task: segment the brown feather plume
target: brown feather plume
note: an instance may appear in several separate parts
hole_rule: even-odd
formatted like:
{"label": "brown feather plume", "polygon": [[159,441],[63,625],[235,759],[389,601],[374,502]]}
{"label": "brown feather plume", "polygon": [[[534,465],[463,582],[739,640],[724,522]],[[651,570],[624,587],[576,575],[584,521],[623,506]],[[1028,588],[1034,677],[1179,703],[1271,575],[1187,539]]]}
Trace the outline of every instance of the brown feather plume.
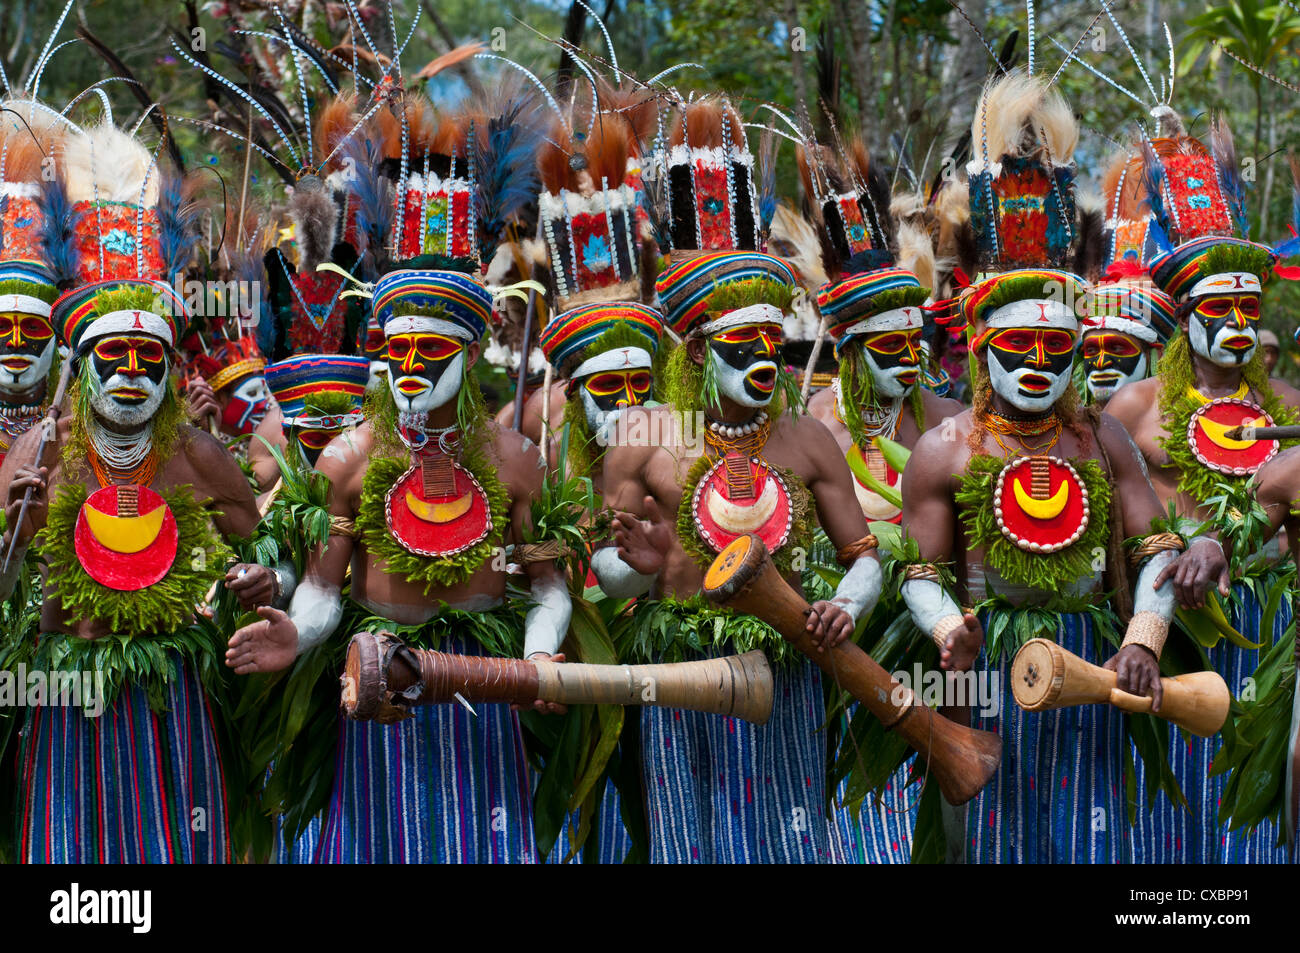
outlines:
{"label": "brown feather plume", "polygon": [[573,145],[568,128],[557,119],[552,122],[538,151],[538,171],[543,188],[554,195],[563,190],[573,191],[577,189],[577,176],[570,163],[570,158]]}
{"label": "brown feather plume", "polygon": [[[681,111],[676,114],[669,135],[670,146],[687,144],[692,148],[721,148],[724,141],[723,132],[724,108],[721,100],[711,98],[698,100],[686,106],[684,121]],[[740,118],[733,108],[726,108],[725,117],[730,124],[730,141],[735,145],[744,141],[743,127]]]}
{"label": "brown feather plume", "polygon": [[[315,126],[316,153],[322,157],[331,155],[353,128],[357,120],[354,108],[356,98],[350,93],[340,93],[328,102],[320,112]],[[341,167],[342,152],[341,148],[328,165],[326,171],[334,171]]]}

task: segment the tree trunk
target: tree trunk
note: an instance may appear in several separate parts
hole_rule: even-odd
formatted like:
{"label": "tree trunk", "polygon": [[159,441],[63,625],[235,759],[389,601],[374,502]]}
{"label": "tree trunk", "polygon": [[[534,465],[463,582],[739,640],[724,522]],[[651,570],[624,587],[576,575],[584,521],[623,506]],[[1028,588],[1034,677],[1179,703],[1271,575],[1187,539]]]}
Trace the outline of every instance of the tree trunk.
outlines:
{"label": "tree trunk", "polygon": [[784,0],[784,10],[788,33],[789,53],[791,57],[791,74],[794,88],[795,102],[806,104],[810,114],[816,114],[817,110],[814,103],[810,103],[807,97],[805,63],[807,38],[805,33],[804,49],[795,49],[793,45],[794,31],[799,27],[798,0]]}

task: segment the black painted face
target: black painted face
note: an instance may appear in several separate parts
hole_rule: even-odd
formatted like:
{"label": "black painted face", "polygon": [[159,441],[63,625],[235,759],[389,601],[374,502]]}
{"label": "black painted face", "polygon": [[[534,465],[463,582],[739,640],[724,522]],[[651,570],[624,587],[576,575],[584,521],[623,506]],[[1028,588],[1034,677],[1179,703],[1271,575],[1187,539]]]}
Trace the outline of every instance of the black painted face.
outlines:
{"label": "black painted face", "polygon": [[770,402],[775,390],[783,340],[783,329],[780,324],[764,323],[736,327],[711,335],[708,340],[710,352],[717,358],[719,389],[722,395],[746,406],[764,406]]}
{"label": "black painted face", "polygon": [[1090,333],[1085,337],[1082,346],[1082,359],[1088,373],[1113,373],[1125,380],[1133,377],[1143,356],[1143,346],[1130,335],[1114,331],[1099,331]]}
{"label": "black painted face", "polygon": [[387,341],[387,358],[390,387],[399,410],[408,413],[425,413],[441,406],[456,395],[461,383],[460,377],[466,343],[456,338],[436,333],[417,332],[392,335]]}
{"label": "black painted face", "polygon": [[48,319],[35,315],[18,312],[2,312],[0,316],[0,391],[23,391],[34,387],[48,372],[53,360],[53,328]]}
{"label": "black painted face", "polygon": [[[106,384],[116,377],[125,382],[142,379],[158,387],[163,383],[168,367],[165,348],[162,342],[155,338],[142,336],[111,336],[97,341],[91,351],[92,367],[101,382]],[[127,404],[134,399],[127,394],[132,388],[124,387],[118,389],[117,401]],[[143,401],[145,395],[141,394],[139,401]]]}
{"label": "black painted face", "polygon": [[318,460],[323,450],[334,437],[342,431],[335,429],[293,427],[292,437],[307,463],[314,467]]}
{"label": "black painted face", "polygon": [[645,367],[626,370],[612,370],[595,373],[583,379],[582,385],[596,407],[603,413],[609,413],[621,407],[641,406],[650,398],[652,386],[652,374]]}
{"label": "black painted face", "polygon": [[1189,339],[1195,351],[1217,364],[1225,366],[1242,365],[1251,358],[1258,343],[1258,327],[1261,299],[1257,293],[1211,295],[1197,299],[1189,319]]}

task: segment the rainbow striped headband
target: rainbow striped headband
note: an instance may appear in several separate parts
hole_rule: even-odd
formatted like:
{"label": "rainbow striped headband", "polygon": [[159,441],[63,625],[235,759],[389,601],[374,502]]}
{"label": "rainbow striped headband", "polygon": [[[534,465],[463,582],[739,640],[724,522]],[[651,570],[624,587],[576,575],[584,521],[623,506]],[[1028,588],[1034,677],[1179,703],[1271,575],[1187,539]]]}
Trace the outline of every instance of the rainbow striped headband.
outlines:
{"label": "rainbow striped headband", "polygon": [[[1079,328],[1079,309],[1086,302],[1087,284],[1081,277],[1069,272],[1053,269],[1016,269],[985,278],[973,287],[959,303],[962,315],[975,332],[974,347],[980,346],[987,331],[1009,328],[1050,328],[1066,330],[1077,335]],[[1018,296],[990,308],[988,301],[994,292],[1011,282],[1016,282]]]}
{"label": "rainbow striped headband", "polygon": [[25,259],[0,260],[0,283],[10,282],[27,286],[34,294],[15,291],[0,295],[0,312],[27,314],[49,319],[52,312],[52,301],[58,296],[52,275],[44,265],[37,261]]}
{"label": "rainbow striped headband", "polygon": [[651,358],[657,350],[663,331],[662,321],[656,309],[637,303],[598,303],[576,307],[558,315],[549,322],[540,336],[539,345],[546,359],[558,369],[580,355],[603,334],[618,325],[627,326],[644,337],[648,354]]}
{"label": "rainbow striped headband", "polygon": [[[1154,258],[1149,265],[1152,280],[1174,301],[1182,301],[1196,296],[1213,293],[1227,294],[1252,292],[1259,293],[1269,276],[1276,254],[1268,246],[1233,237],[1205,236],[1185,243]],[[1203,261],[1212,249],[1224,246],[1262,249],[1270,254],[1270,264],[1262,275],[1238,271],[1206,275],[1201,268]]]}
{"label": "rainbow striped headband", "polygon": [[[179,339],[186,325],[186,312],[184,300],[164,281],[133,279],[110,279],[87,283],[67,292],[56,301],[52,309],[51,322],[65,345],[76,351],[83,342],[110,335],[137,333],[148,334],[161,339],[170,347]],[[143,288],[154,293],[154,300],[149,310],[123,310],[101,313],[96,304],[100,293]]]}
{"label": "rainbow striped headband", "polygon": [[1170,338],[1177,327],[1174,301],[1158,289],[1121,283],[1099,286],[1094,289],[1089,318],[1084,321],[1084,331],[1109,330],[1128,334],[1149,344],[1162,343]]}
{"label": "rainbow striped headband", "polygon": [[[283,426],[287,429],[293,426],[310,426],[321,429],[340,429],[360,422],[366,384],[369,378],[369,362],[365,357],[305,354],[293,356],[267,366],[264,373],[267,386],[281,409]],[[305,416],[307,398],[324,393],[342,393],[351,398],[351,411],[330,419]]]}
{"label": "rainbow striped headband", "polygon": [[[665,316],[675,332],[683,336],[709,312],[709,300],[714,291],[723,285],[764,278],[791,286],[798,284],[793,270],[783,259],[756,252],[718,251],[693,255],[671,265],[657,278],[656,287]],[[770,319],[754,317],[753,321]]]}
{"label": "rainbow striped headband", "polygon": [[876,296],[887,291],[905,288],[922,288],[918,278],[909,270],[898,268],[884,268],[851,276],[838,282],[825,285],[817,292],[818,309],[828,324],[828,332],[834,340],[837,354],[849,338],[855,335],[885,331],[908,330],[924,327],[924,314],[918,306],[908,306],[880,311],[875,303]]}

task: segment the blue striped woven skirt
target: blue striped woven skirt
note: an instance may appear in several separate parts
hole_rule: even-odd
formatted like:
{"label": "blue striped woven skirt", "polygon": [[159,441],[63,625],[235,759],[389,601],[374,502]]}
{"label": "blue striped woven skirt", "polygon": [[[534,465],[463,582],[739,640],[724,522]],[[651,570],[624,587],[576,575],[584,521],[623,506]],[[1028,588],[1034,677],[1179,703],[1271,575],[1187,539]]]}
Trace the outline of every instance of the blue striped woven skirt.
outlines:
{"label": "blue striped woven skirt", "polygon": [[[840,784],[833,807],[834,820],[838,827],[847,862],[866,864],[906,864],[911,862],[912,835],[916,822],[920,798],[920,784],[906,787],[914,754],[886,782],[882,789],[867,796],[856,811],[841,805],[849,782],[846,778]],[[851,720],[857,704],[848,713]]]}
{"label": "blue striped woven skirt", "polygon": [[96,719],[87,718],[78,707],[37,707],[28,712],[20,770],[21,825],[20,858],[29,863],[203,863],[229,862],[228,819],[222,767],[208,702],[194,674],[173,657],[174,675],[165,698],[166,712],[152,713],[143,688],[124,686],[114,704]]}
{"label": "blue striped woven skirt", "polygon": [[[632,840],[621,817],[621,799],[613,782],[606,779],[604,793],[600,807],[599,826],[574,859],[575,863],[590,862],[605,864],[622,864],[633,845]],[[546,859],[548,863],[563,863],[571,845],[571,836],[576,830],[580,819],[578,813],[574,812],[567,817],[554,846]],[[636,711],[631,709],[627,717],[636,717]],[[588,855],[594,850],[596,857],[589,859]]]}
{"label": "blue striped woven skirt", "polygon": [[[334,788],[321,830],[316,863],[531,863],[536,861],[529,778],[518,717],[507,705],[476,704],[477,717],[458,704],[413,706],[414,717],[393,725],[340,720],[340,739]],[[448,639],[438,648],[445,652],[483,654],[477,642],[457,637]]]}
{"label": "blue striped woven skirt", "polygon": [[[1251,831],[1240,829],[1230,832],[1218,822],[1219,803],[1228,775],[1209,776],[1213,758],[1223,739],[1217,734],[1209,739],[1190,736],[1169,725],[1170,763],[1192,810],[1177,809],[1162,792],[1153,810],[1139,814],[1138,830],[1152,863],[1292,863],[1296,854],[1285,846],[1277,847],[1278,827],[1267,820]],[[1263,608],[1250,588],[1234,583],[1233,625],[1250,642],[1265,642],[1265,649],[1284,635],[1291,621],[1290,598],[1283,598],[1270,633],[1261,633]],[[1224,640],[1207,652],[1214,667],[1235,697],[1240,695],[1258,666],[1262,650],[1241,648]],[[1145,778],[1139,767],[1139,783]]]}
{"label": "blue striped woven skirt", "polygon": [[[1132,860],[1123,772],[1127,742],[1121,711],[1109,705],[1084,705],[1037,713],[1024,712],[1014,701],[1009,674],[1012,659],[1004,657],[992,671],[982,651],[975,670],[992,675],[995,671],[1000,683],[1001,713],[988,716],[976,712],[974,727],[999,733],[1003,743],[1001,770],[967,806],[965,856],[968,863],[1127,863]],[[1094,664],[1102,664],[1111,646],[1097,652],[1090,618],[1082,614],[1062,614],[1059,619],[1056,641],[1069,651]]]}
{"label": "blue striped woven skirt", "polygon": [[283,834],[282,821],[277,817],[275,827],[273,862],[277,864],[313,864],[319,841],[322,821],[319,816],[313,818],[290,845]]}
{"label": "blue striped woven skirt", "polygon": [[826,815],[826,738],[820,728],[826,717],[820,670],[808,660],[798,658],[774,667],[774,704],[770,720],[761,727],[736,718],[674,709],[644,708],[642,714],[642,751],[651,863],[783,863],[844,862],[838,829]]}

